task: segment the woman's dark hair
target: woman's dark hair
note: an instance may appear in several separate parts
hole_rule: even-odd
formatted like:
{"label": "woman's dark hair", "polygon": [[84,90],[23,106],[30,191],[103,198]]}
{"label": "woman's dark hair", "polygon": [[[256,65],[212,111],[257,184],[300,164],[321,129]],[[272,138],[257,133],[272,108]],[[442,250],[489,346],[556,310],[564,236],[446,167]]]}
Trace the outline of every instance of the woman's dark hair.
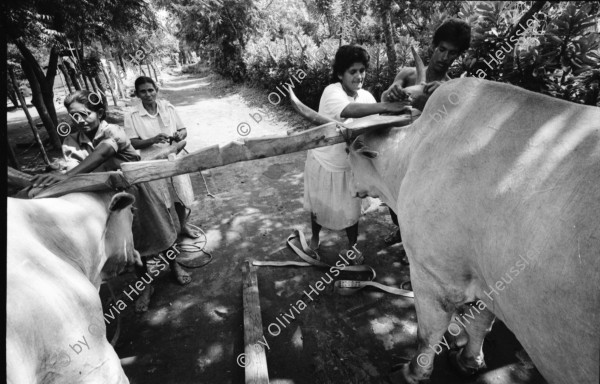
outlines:
{"label": "woman's dark hair", "polygon": [[136,79],[134,84],[135,88],[135,91],[137,94],[139,86],[143,85],[144,84],[152,84],[156,91],[158,91],[158,88],[156,84],[152,78],[145,76],[141,76]]}
{"label": "woman's dark hair", "polygon": [[470,45],[471,35],[471,28],[465,21],[457,19],[448,19],[443,22],[436,30],[434,34],[432,43],[433,47],[437,47],[443,40],[457,46],[461,54],[468,49]]}
{"label": "woman's dark hair", "polygon": [[64,100],[64,105],[67,110],[72,103],[77,102],[84,105],[88,109],[92,111],[97,113],[100,120],[105,120],[106,116],[106,107],[103,100],[102,96],[97,93],[86,90],[78,90],[68,95]]}
{"label": "woman's dark hair", "polygon": [[365,65],[365,69],[369,69],[370,55],[363,47],[356,45],[345,45],[340,47],[336,53],[333,67],[333,71],[331,81],[333,83],[341,81],[340,80],[337,75],[341,75],[355,63],[359,62]]}

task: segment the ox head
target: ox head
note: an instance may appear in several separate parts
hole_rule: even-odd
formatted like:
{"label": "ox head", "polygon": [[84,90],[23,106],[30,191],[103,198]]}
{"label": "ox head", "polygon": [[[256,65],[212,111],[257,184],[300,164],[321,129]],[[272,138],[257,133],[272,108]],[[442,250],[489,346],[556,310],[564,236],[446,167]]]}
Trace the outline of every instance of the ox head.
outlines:
{"label": "ox head", "polygon": [[141,259],[139,254],[134,248],[132,228],[133,218],[133,209],[132,205],[135,200],[131,194],[124,192],[119,192],[112,196],[108,205],[108,218],[106,224],[105,234],[103,238],[105,253],[107,259],[102,269],[101,276],[103,280],[117,275],[125,270],[127,266],[136,264],[142,265]]}
{"label": "ox head", "polygon": [[358,136],[347,150],[351,167],[350,191],[352,196],[363,198],[367,196],[376,197],[382,196],[382,191],[376,186],[381,184],[378,174],[373,164],[372,160],[378,156],[378,152],[370,150],[365,144],[363,136]]}

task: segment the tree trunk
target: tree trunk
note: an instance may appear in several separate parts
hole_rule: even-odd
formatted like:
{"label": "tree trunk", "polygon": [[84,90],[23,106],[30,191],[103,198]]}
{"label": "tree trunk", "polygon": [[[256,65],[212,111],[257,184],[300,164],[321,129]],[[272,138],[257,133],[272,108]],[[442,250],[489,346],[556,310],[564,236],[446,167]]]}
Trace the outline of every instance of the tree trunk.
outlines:
{"label": "tree trunk", "polygon": [[22,58],[21,62],[21,66],[30,84],[32,92],[32,102],[36,108],[50,139],[51,144],[56,148],[61,148],[61,143],[58,134],[56,130],[56,126],[53,121],[46,108],[39,83],[36,76],[34,75],[34,71],[26,60]]}
{"label": "tree trunk", "polygon": [[45,76],[39,77],[39,74],[36,74],[40,83],[42,94],[46,108],[52,119],[55,125],[58,125],[58,121],[55,107],[54,102],[54,92],[53,90],[55,78],[57,73],[58,57],[58,50],[56,47],[52,47],[50,54],[47,70]]}
{"label": "tree trunk", "polygon": [[8,134],[7,137],[7,150],[8,158],[10,166],[18,170],[22,169],[21,168],[20,163],[19,163],[15,153],[12,145],[8,140]]}
{"label": "tree trunk", "polygon": [[389,0],[382,3],[383,10],[381,16],[382,17],[384,34],[386,45],[388,61],[388,78],[390,82],[394,80],[395,74],[396,76],[397,57],[395,49],[394,35],[394,31],[393,24],[391,18],[391,5]]}
{"label": "tree trunk", "polygon": [[74,89],[76,89],[73,85],[71,81],[71,79],[64,65],[62,64],[61,63],[58,67],[61,72],[62,73],[70,93],[72,93]]}
{"label": "tree trunk", "polygon": [[8,97],[16,108],[20,107],[19,103],[18,98],[14,89],[11,83],[12,82],[9,82],[7,88],[7,95]]}
{"label": "tree trunk", "polygon": [[[100,92],[104,104],[107,109],[108,107],[108,101],[106,95],[106,91],[104,87],[103,87],[98,73],[97,73],[94,79],[97,87]],[[113,97],[114,99],[114,94]],[[116,106],[116,101],[115,104]]]}
{"label": "tree trunk", "polygon": [[104,63],[101,62],[101,68],[103,73],[105,77],[112,96],[114,105],[117,106],[117,99],[114,92],[113,87],[111,83],[111,80],[104,66]]}
{"label": "tree trunk", "polygon": [[94,77],[89,76],[88,78],[91,84],[91,86],[93,90],[94,93],[98,94],[98,89],[94,81]]}
{"label": "tree trunk", "polygon": [[125,77],[127,76],[127,72],[126,67],[123,60],[122,56],[119,52],[118,57],[118,59],[120,64],[123,69],[123,70]]}
{"label": "tree trunk", "polygon": [[[58,123],[56,112],[54,106],[54,98],[53,89],[54,78],[56,74],[56,69],[58,58],[58,52],[56,48],[52,47],[49,60],[47,74],[45,75],[36,59],[31,52],[20,39],[15,39],[14,43],[17,47],[25,60],[29,69],[29,73],[34,76],[28,80],[31,82],[35,78],[35,82],[46,108],[47,113],[52,120],[55,127]],[[49,81],[52,84],[48,85]]]}
{"label": "tree trunk", "polygon": [[[47,165],[51,164],[50,163],[45,150],[42,142],[37,131],[36,127],[30,114],[26,106],[25,100],[19,90],[17,90],[17,94],[21,102],[23,111],[24,111],[28,121],[33,133],[34,138],[38,144],[44,160]],[[12,68],[10,66],[8,69],[11,80],[13,87],[18,87],[18,85]]]}
{"label": "tree trunk", "polygon": [[63,63],[68,73],[72,83],[73,87],[78,91],[82,89],[77,77],[77,74],[75,70],[68,61],[64,61]]}
{"label": "tree trunk", "polygon": [[124,99],[125,98],[124,91],[123,92],[124,85],[122,86],[121,78],[118,72],[118,65],[115,65],[112,61],[108,60],[107,59],[108,68],[111,75],[115,80],[116,87],[119,94],[120,98]]}
{"label": "tree trunk", "polygon": [[154,73],[154,77],[155,76],[157,82],[159,81],[157,73],[156,67],[154,63],[155,62],[151,62],[151,66]]}
{"label": "tree trunk", "polygon": [[89,80],[87,76],[86,75],[82,73],[81,76],[83,79],[85,86],[86,90],[91,91],[93,91],[93,87],[89,85],[88,80]]}

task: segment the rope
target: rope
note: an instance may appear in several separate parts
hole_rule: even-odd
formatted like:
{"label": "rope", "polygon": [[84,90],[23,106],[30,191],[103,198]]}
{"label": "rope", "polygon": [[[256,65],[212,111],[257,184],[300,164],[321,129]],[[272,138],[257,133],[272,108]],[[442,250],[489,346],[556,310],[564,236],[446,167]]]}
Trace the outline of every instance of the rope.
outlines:
{"label": "rope", "polygon": [[[198,265],[187,265],[177,259],[177,263],[182,266],[189,269],[194,269],[203,267],[212,262],[213,258],[212,254],[204,249],[207,243],[207,239],[206,235],[202,229],[194,225],[188,224],[188,225],[196,230],[200,231],[202,235],[200,237],[204,236],[204,240],[197,241],[192,243],[175,243],[176,248],[184,252],[191,253],[200,251],[209,256],[208,260]],[[197,245],[202,243],[202,246]]]}
{"label": "rope", "polygon": [[[207,196],[209,196],[213,198],[217,198],[209,191],[207,184],[207,183],[202,172],[203,171],[199,171],[200,174],[202,178],[207,192]],[[186,152],[185,153],[189,154],[189,153],[185,148],[181,149]]]}
{"label": "rope", "polygon": [[[274,267],[287,266],[296,266],[307,267],[314,266],[322,268],[337,269],[341,271],[358,272],[367,272],[371,275],[367,281],[353,280],[339,280],[334,283],[335,288],[338,293],[342,295],[349,295],[357,292],[365,287],[370,286],[392,294],[410,298],[414,298],[414,292],[407,290],[389,286],[373,281],[376,277],[376,273],[374,269],[367,265],[350,265],[341,267],[330,265],[322,261],[318,258],[313,258],[305,252],[312,252],[306,241],[303,232],[298,230],[295,230],[287,239],[287,243],[298,256],[304,260],[304,262],[292,261],[253,261],[253,265],[258,266],[270,266]],[[298,238],[302,249],[293,244],[291,240]]]}

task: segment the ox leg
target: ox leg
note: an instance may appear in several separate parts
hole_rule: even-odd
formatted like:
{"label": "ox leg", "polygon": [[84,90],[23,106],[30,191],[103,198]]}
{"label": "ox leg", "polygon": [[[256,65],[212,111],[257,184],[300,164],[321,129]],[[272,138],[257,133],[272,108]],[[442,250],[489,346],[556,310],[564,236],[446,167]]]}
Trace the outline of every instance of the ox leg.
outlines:
{"label": "ox leg", "polygon": [[484,355],[482,349],[484,340],[486,336],[491,330],[495,317],[492,312],[486,309],[479,310],[468,305],[463,313],[470,312],[472,316],[466,315],[459,315],[459,321],[465,326],[463,328],[468,336],[468,341],[464,347],[457,351],[453,351],[450,355],[450,359],[452,364],[461,374],[470,376],[474,374],[485,367]]}
{"label": "ox leg", "polygon": [[[138,297],[135,302],[135,313],[142,313],[148,311],[149,304],[153,293],[155,289],[148,283],[147,289],[144,289]],[[142,278],[147,276],[148,272],[147,261],[147,257],[142,257],[142,266],[136,265],[135,270],[136,268],[137,282]]]}
{"label": "ox leg", "polygon": [[445,306],[449,306],[447,300],[442,296],[443,290],[440,286],[433,286],[431,276],[425,276],[415,273],[413,277],[413,286],[415,294],[415,304],[418,321],[418,348],[415,357],[411,360],[409,364],[403,366],[399,375],[395,375],[391,378],[398,383],[417,384],[429,378],[433,370],[433,363],[435,356],[450,346],[444,336],[455,308],[445,308]]}

